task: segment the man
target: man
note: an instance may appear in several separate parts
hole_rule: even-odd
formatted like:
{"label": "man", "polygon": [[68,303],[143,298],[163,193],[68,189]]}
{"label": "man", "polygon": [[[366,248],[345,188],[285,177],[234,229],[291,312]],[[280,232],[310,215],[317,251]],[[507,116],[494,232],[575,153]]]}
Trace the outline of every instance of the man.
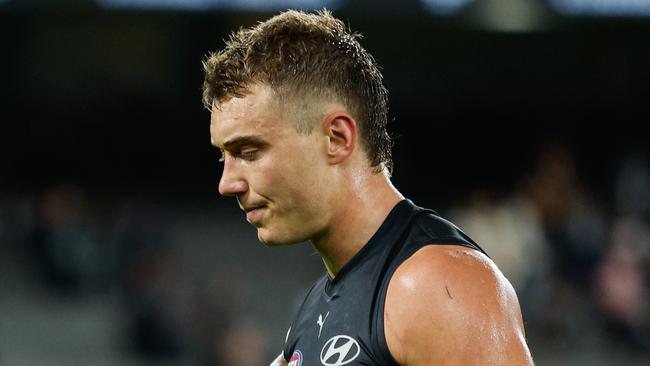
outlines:
{"label": "man", "polygon": [[449,222],[407,200],[390,184],[391,142],[387,131],[387,93],[374,59],[357,42],[358,35],[349,33],[343,23],[324,10],[313,15],[289,10],[251,28],[233,33],[224,50],[210,55],[205,62],[204,103],[211,111],[211,143],[221,150],[224,167],[218,191],[223,195],[235,196],[248,221],[256,227],[260,242],[272,247],[310,240],[323,259],[327,272],[310,290],[292,324],[282,353],[273,365],[309,366],[372,365],[532,365],[531,357],[525,342],[523,323],[515,291],[492,262],[474,242]]}

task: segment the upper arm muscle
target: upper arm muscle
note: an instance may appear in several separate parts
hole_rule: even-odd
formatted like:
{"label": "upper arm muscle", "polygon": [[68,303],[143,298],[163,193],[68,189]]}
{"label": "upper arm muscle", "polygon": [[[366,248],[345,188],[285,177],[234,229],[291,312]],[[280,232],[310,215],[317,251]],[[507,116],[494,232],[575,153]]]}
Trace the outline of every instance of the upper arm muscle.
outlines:
{"label": "upper arm muscle", "polygon": [[462,247],[431,245],[421,249],[399,267],[393,276],[389,285],[384,314],[386,339],[391,352],[398,363],[407,366],[492,364],[490,365],[531,365],[532,361],[524,337],[524,330],[518,302],[513,288],[490,259],[476,251]]}

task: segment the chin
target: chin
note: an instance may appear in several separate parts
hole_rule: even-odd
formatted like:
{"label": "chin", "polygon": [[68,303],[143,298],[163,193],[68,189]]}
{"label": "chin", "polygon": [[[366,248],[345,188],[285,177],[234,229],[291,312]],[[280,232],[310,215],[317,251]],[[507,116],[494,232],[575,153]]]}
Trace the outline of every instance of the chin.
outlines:
{"label": "chin", "polygon": [[259,227],[258,232],[258,240],[264,245],[268,247],[277,246],[286,246],[295,244],[303,242],[305,240],[295,239],[290,236],[277,235],[277,233],[270,232],[270,231]]}

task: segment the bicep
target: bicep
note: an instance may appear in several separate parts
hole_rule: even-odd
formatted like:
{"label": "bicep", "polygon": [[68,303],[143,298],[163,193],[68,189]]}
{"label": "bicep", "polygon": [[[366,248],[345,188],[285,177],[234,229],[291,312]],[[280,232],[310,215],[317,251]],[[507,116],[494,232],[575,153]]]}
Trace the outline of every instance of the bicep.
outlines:
{"label": "bicep", "polygon": [[512,287],[489,259],[469,250],[452,247],[429,246],[422,249],[399,267],[390,283],[386,302],[385,327],[389,349],[398,363],[405,366],[486,364],[499,365],[533,365],[525,342],[523,326],[518,302]]}

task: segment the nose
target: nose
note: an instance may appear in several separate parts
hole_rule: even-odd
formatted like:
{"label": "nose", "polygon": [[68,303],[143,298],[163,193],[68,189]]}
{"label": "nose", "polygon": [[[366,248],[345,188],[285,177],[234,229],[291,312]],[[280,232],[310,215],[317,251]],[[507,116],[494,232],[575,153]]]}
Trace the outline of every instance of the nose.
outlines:
{"label": "nose", "polygon": [[224,167],[220,181],[218,189],[220,194],[224,196],[229,196],[238,195],[244,193],[248,190],[248,185],[246,181],[243,176],[242,172],[237,168],[232,160],[226,158],[224,162]]}

